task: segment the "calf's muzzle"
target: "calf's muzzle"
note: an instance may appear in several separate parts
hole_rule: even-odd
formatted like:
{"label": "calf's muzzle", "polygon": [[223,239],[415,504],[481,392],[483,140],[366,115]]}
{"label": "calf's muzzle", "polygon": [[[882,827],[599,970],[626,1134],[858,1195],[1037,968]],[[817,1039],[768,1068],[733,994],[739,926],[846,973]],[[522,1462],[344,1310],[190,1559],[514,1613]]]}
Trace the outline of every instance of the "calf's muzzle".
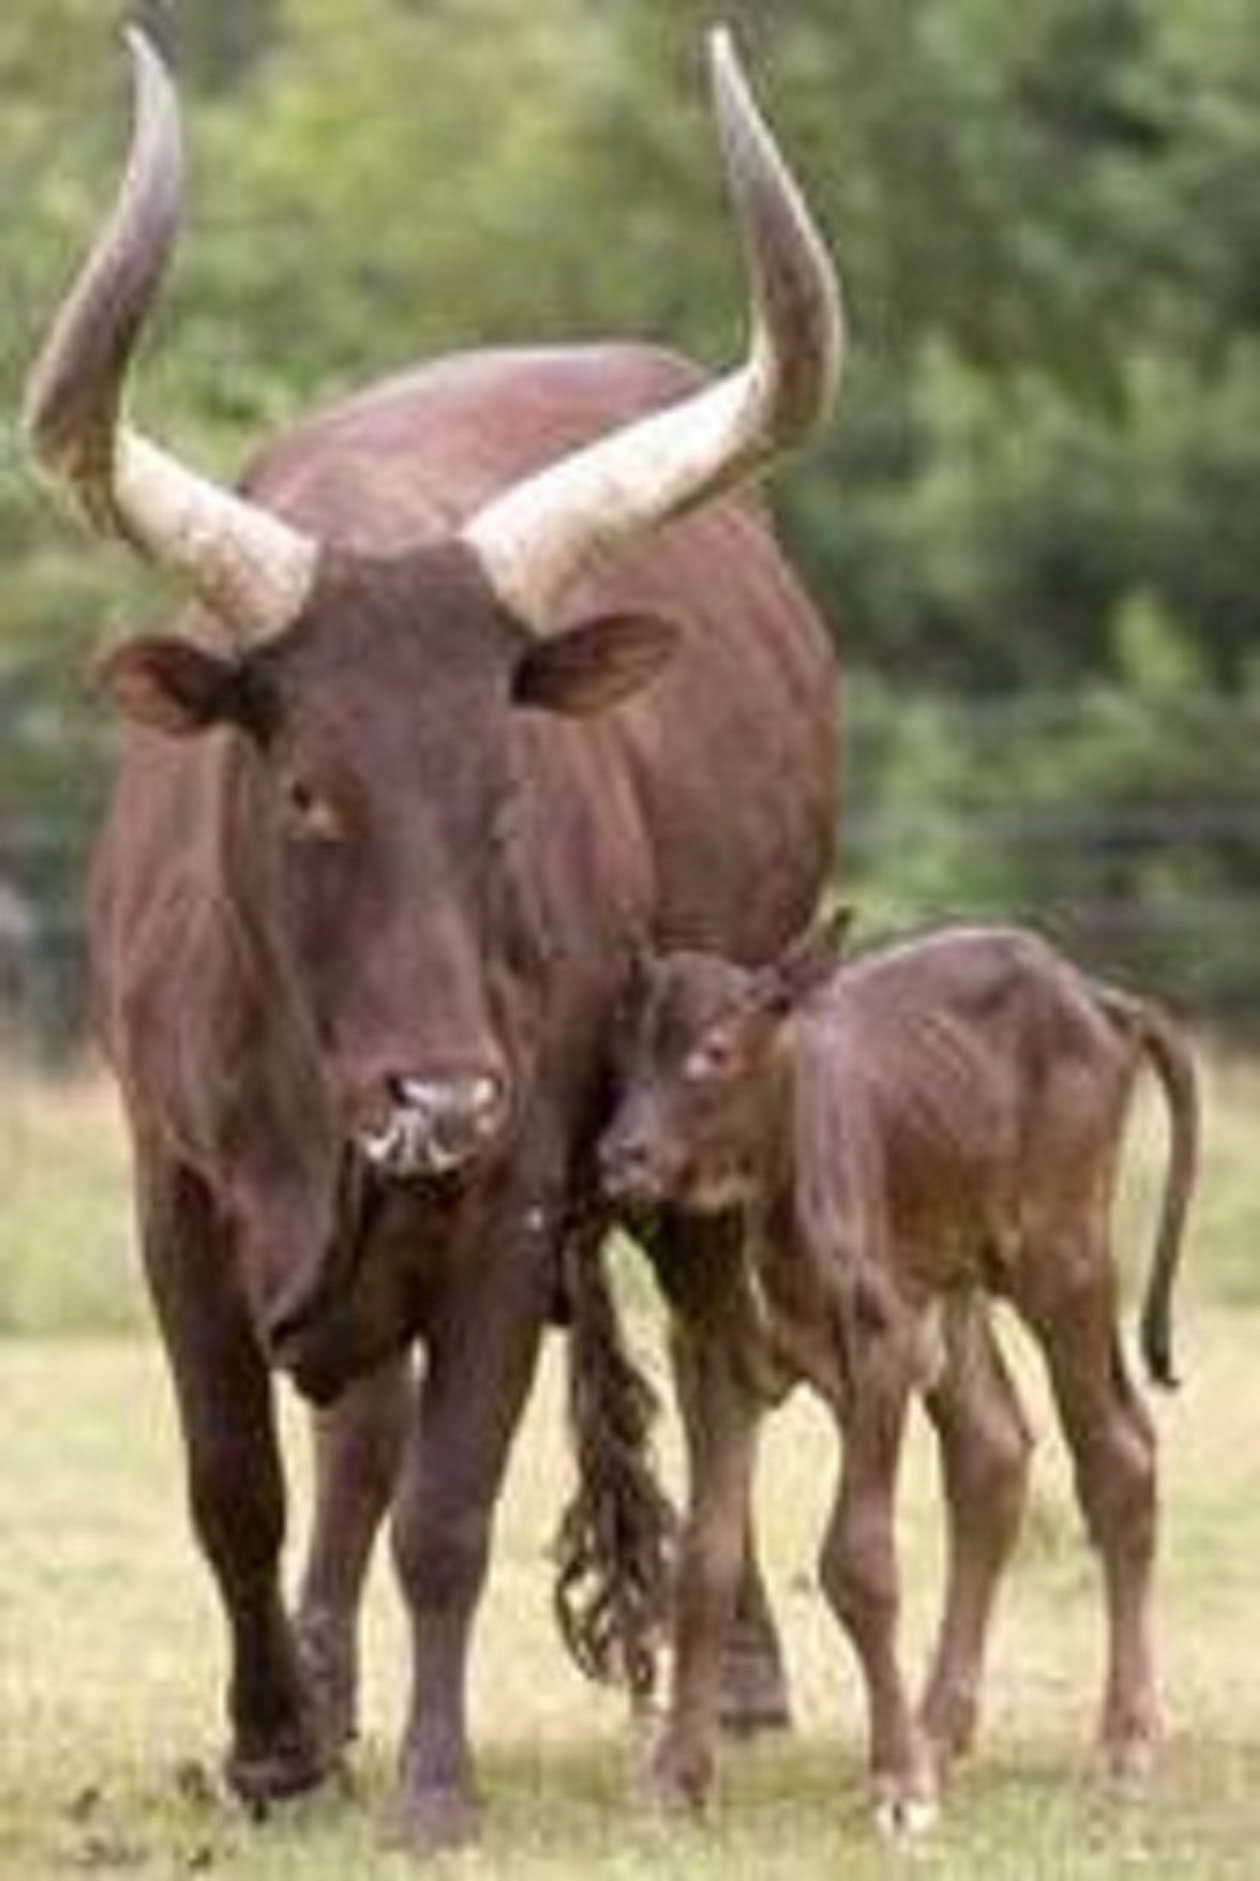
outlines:
{"label": "calf's muzzle", "polygon": [[615,1206],[630,1211],[651,1209],[665,1200],[668,1186],[666,1170],[657,1147],[643,1134],[614,1128],[606,1135],[599,1148],[599,1181],[604,1198]]}

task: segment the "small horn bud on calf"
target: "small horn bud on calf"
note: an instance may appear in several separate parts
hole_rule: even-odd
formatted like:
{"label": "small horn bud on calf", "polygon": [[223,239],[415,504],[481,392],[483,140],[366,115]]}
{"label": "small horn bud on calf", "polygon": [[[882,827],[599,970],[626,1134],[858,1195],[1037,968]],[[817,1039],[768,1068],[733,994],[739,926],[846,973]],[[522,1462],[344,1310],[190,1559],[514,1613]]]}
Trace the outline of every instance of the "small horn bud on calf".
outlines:
{"label": "small horn bud on calf", "polygon": [[[643,967],[625,1037],[621,1101],[600,1146],[603,1188],[641,1230],[673,1309],[673,1336],[688,1389],[689,1505],[679,1558],[671,1706],[652,1762],[652,1787],[666,1805],[699,1804],[711,1786],[718,1666],[745,1534],[757,1429],[764,1409],[801,1381],[821,1395],[843,1437],[843,1471],[820,1555],[824,1592],[855,1647],[867,1691],[875,1807],[883,1827],[911,1829],[932,1817],[942,1767],[972,1734],[986,1635],[998,1578],[1019,1527],[1030,1443],[1023,1416],[988,1320],[989,1297],[1008,1300],[1040,1344],[1070,1452],[1085,1523],[1103,1564],[1109,1640],[1099,1739],[1105,1771],[1128,1787],[1148,1774],[1158,1725],[1150,1633],[1156,1506],[1155,1436],[1122,1357],[1108,1215],[1135,1075],[1146,1062],[1159,1074],[1171,1117],[1169,1165],[1142,1319],[1142,1347],[1153,1378],[1171,1385],[1171,1292],[1197,1156],[1198,1103],[1193,1061],[1174,1025],[1153,1006],[1092,981],[1036,936],[1013,929],[953,929],[839,966],[824,938],[807,938],[770,967],[748,971],[713,955],[680,951]],[[905,1417],[912,1393],[922,1394],[940,1440],[948,1516],[948,1589],[935,1659],[921,1706],[913,1705],[900,1664],[893,1505]],[[657,1224],[678,1213],[713,1220],[712,1257],[686,1267],[656,1254]]]}

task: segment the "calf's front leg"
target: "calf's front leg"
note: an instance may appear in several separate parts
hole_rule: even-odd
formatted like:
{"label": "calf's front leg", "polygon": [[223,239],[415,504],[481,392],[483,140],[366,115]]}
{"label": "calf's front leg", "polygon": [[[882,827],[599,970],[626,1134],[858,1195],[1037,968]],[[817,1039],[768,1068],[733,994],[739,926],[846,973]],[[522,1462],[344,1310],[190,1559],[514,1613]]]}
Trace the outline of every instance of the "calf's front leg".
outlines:
{"label": "calf's front leg", "polygon": [[843,1454],[839,1490],[823,1544],[819,1570],[825,1594],[858,1657],[868,1700],[871,1780],[877,1825],[887,1834],[912,1833],[927,1827],[936,1815],[937,1781],[930,1745],[918,1722],[902,1670],[898,1644],[899,1589],[894,1536],[894,1502],[909,1392],[909,1369],[895,1350],[899,1342],[891,1333],[879,1333],[854,1358],[851,1389],[842,1422]]}
{"label": "calf's front leg", "polygon": [[[720,1680],[719,1717],[724,1731],[740,1739],[791,1726],[790,1694],[781,1644],[760,1564],[751,1502],[746,1517],[742,1559],[732,1617],[724,1644]],[[657,1276],[679,1324],[723,1326],[725,1336],[740,1339],[737,1303],[744,1289],[738,1277],[744,1260],[744,1224],[738,1215],[711,1217],[669,1212],[656,1222],[645,1238]],[[681,1363],[676,1339],[669,1346],[677,1402],[685,1426],[688,1416],[689,1376]]]}
{"label": "calf's front leg", "polygon": [[756,1401],[738,1375],[724,1339],[677,1328],[673,1336],[675,1373],[679,1383],[688,1468],[688,1501],[679,1547],[674,1601],[671,1688],[668,1712],[652,1755],[647,1781],[651,1800],[667,1810],[697,1810],[706,1802],[712,1787],[724,1652],[746,1560],[749,1502],[760,1414]]}

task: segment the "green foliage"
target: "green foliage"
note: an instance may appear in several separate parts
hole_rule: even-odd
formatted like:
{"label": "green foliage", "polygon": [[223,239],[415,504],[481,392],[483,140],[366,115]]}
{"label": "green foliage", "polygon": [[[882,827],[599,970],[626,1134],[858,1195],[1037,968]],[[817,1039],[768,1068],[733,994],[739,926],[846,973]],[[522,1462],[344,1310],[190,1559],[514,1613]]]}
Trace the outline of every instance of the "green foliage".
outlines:
{"label": "green foliage", "polygon": [[1260,907],[1260,849],[1254,837],[1260,796],[1260,665],[1231,699],[1203,690],[1196,680],[1196,648],[1175,635],[1153,602],[1135,597],[1116,624],[1118,675],[1095,678],[1069,696],[1024,693],[985,704],[906,696],[872,675],[850,682],[849,811],[844,892],[856,896],[872,935],[946,919],[1030,920],[1098,969],[1163,994],[1188,1010],[1254,1019],[1256,1000],[1255,924]]}
{"label": "green foliage", "polygon": [[[862,852],[862,875],[889,904],[936,912],[969,900],[977,873],[995,907],[1021,907],[1064,890],[1010,840],[973,855],[933,784],[946,771],[969,802],[972,734],[949,697],[1042,701],[1071,737],[1021,733],[1001,768],[1008,808],[1086,819],[1152,790],[1182,821],[1225,788],[1240,819],[1256,812],[1253,708],[1260,616],[1260,10],[1242,0],[780,0],[731,0],[727,12],[842,261],[853,344],[840,423],[777,491],[792,542],[861,677],[856,697],[886,697],[879,786],[915,824],[914,854]],[[178,60],[189,121],[191,180],[187,231],[135,394],[143,420],[196,464],[231,476],[259,438],[315,400],[432,353],[474,344],[628,333],[676,344],[717,366],[739,346],[738,278],[701,78],[708,0],[536,0],[148,0],[140,11]],[[0,723],[0,871],[18,874],[55,930],[73,921],[73,882],[110,742],[83,678],[94,647],[164,602],[162,585],[56,519],[32,489],[11,428],[0,443]],[[44,318],[111,189],[126,134],[125,72],[116,41],[124,0],[12,0],[0,19],[0,165],[9,211],[0,227],[0,404],[11,412]],[[1257,847],[1237,835],[1127,859],[1112,894],[1228,898],[1252,893]],[[1159,619],[1197,696],[1181,708],[1133,668],[1140,618]],[[1260,1002],[1238,942],[1230,965],[1199,984]],[[1167,940],[1173,968],[1195,967],[1197,939]]]}

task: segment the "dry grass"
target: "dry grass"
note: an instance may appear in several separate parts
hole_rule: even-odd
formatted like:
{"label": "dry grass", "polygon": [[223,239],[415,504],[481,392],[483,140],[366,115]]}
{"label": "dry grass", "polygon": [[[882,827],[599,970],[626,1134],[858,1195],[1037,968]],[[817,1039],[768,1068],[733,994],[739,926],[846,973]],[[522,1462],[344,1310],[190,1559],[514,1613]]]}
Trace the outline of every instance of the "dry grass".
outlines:
{"label": "dry grass", "polygon": [[80,1071],[55,1080],[12,1065],[0,1070],[0,1331],[49,1331],[69,1328],[111,1330],[143,1323],[133,1271],[125,1146],[115,1093],[103,1074]]}
{"label": "dry grass", "polygon": [[[369,1617],[369,1679],[356,1800],[322,1798],[255,1828],[222,1802],[182,1794],[175,1773],[188,1760],[213,1771],[219,1750],[220,1627],[208,1580],[188,1541],[180,1504],[178,1448],[159,1359],[147,1338],[0,1339],[0,1877],[20,1881],[84,1872],[348,1881],[408,1871],[375,1841],[402,1701],[402,1636],[387,1573],[378,1570]],[[1215,1058],[1209,1072],[1208,1168],[1183,1290],[1182,1343],[1188,1387],[1157,1407],[1164,1442],[1167,1522],[1161,1609],[1171,1733],[1163,1780],[1145,1809],[1120,1809],[1098,1798],[1082,1774],[1097,1680],[1099,1604],[1036,1370],[1021,1356],[1045,1438],[1023,1548],[1000,1620],[988,1726],[980,1756],[959,1778],[938,1836],[904,1860],[917,1876],[972,1881],[975,1877],[1254,1876],[1260,1839],[1260,1685],[1253,1638],[1254,1564],[1260,1557],[1260,1365],[1259,1187],[1250,1170],[1260,1132],[1260,1071]],[[705,1828],[661,1830],[626,1801],[633,1753],[619,1700],[585,1686],[563,1659],[550,1622],[545,1545],[566,1485],[555,1352],[550,1353],[512,1472],[475,1664],[474,1721],[489,1808],[484,1848],[437,1871],[489,1877],[696,1877],[696,1881],[795,1881],[831,1871],[880,1877],[902,1866],[870,1837],[863,1809],[860,1718],[849,1660],[814,1590],[813,1556],[833,1463],[825,1431],[806,1404],[792,1404],[772,1430],[760,1491],[776,1599],[787,1635],[801,1724],[792,1740],[727,1756],[721,1800]],[[111,1098],[95,1078],[47,1086],[10,1077],[0,1112],[0,1324],[47,1329],[144,1321],[127,1241],[124,1155]],[[921,1652],[938,1586],[938,1518],[930,1446],[918,1432],[903,1505],[910,1635]],[[1144,1244],[1159,1124],[1143,1116],[1125,1228]],[[303,1447],[296,1412],[291,1435],[299,1477]]]}
{"label": "dry grass", "polygon": [[[357,1800],[321,1799],[255,1828],[222,1803],[181,1795],[175,1772],[188,1759],[213,1770],[218,1748],[219,1626],[206,1578],[187,1540],[178,1503],[178,1455],[157,1356],[141,1341],[22,1340],[0,1344],[0,1411],[6,1492],[0,1511],[0,1874],[27,1881],[86,1867],[168,1876],[203,1869],[239,1878],[401,1875],[405,1866],[374,1841],[402,1698],[402,1638],[387,1573],[378,1571],[370,1617],[370,1673]],[[1057,1440],[1046,1431],[1031,1519],[999,1626],[988,1731],[979,1758],[959,1779],[938,1837],[911,1857],[915,1874],[971,1881],[974,1876],[1253,1876],[1260,1823],[1260,1687],[1253,1656],[1253,1567],[1260,1541],[1254,1465],[1260,1452],[1260,1374],[1252,1357],[1260,1316],[1209,1310],[1188,1316],[1194,1383],[1162,1407],[1168,1514],[1162,1614],[1172,1735],[1160,1789],[1145,1808],[1119,1808],[1096,1796],[1082,1774],[1097,1675],[1098,1615],[1092,1565],[1081,1545]],[[544,1546],[565,1481],[554,1353],[549,1355],[511,1477],[476,1661],[474,1719],[489,1806],[485,1847],[449,1872],[500,1877],[804,1877],[827,1871],[883,1875],[893,1859],[872,1841],[862,1810],[860,1721],[848,1658],[814,1590],[812,1563],[831,1463],[826,1435],[806,1404],[789,1406],[772,1433],[760,1489],[777,1600],[787,1633],[801,1721],[797,1736],[772,1748],[728,1755],[721,1800],[709,1827],[664,1830],[640,1817],[625,1795],[633,1754],[620,1702],[583,1685],[564,1661],[551,1630]],[[911,1635],[923,1641],[937,1584],[937,1521],[929,1447],[919,1434],[904,1503]]]}

